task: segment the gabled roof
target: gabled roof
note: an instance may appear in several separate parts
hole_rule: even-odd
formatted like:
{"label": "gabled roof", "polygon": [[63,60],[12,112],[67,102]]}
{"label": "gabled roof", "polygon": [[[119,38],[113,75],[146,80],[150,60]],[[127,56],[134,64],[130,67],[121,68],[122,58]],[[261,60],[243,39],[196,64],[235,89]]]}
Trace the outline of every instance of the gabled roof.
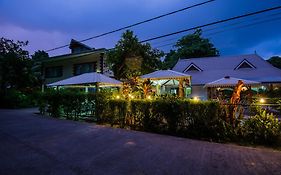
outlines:
{"label": "gabled roof", "polygon": [[84,51],[79,53],[73,53],[60,55],[52,57],[42,60],[40,61],[44,62],[55,61],[61,60],[74,58],[81,57],[93,54],[97,54],[104,53],[108,50],[104,48],[100,48],[102,49],[97,49],[88,51]]}
{"label": "gabled roof", "polygon": [[[274,67],[265,60],[259,56],[255,54],[250,54],[248,55],[229,56],[213,57],[196,58],[184,59],[180,59],[172,70],[180,72],[184,72],[187,67],[192,63],[199,67],[204,71],[189,71],[188,74],[192,76],[192,85],[205,85],[206,83],[220,79],[222,77],[228,76],[240,78],[250,80],[262,82],[281,83],[281,70]],[[255,67],[254,69],[235,69],[239,64],[243,62],[245,59]]]}
{"label": "gabled roof", "polygon": [[243,68],[256,68],[253,64],[246,59],[245,59],[241,62],[234,68],[235,70]]}
{"label": "gabled roof", "polygon": [[92,48],[91,47],[76,40],[72,39],[71,40],[69,47],[71,49],[78,46],[78,47],[82,47],[88,50],[92,50]]}
{"label": "gabled roof", "polygon": [[187,67],[184,71],[184,72],[193,71],[204,71],[198,67],[198,66],[193,63],[192,63],[188,66]]}

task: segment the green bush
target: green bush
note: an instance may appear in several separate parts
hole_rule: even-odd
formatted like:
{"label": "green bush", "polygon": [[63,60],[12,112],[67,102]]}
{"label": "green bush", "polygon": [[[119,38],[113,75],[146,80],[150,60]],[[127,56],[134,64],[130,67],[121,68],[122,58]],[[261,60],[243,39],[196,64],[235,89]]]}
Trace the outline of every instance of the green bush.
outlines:
{"label": "green bush", "polygon": [[259,114],[249,118],[245,120],[245,122],[242,127],[243,127],[243,133],[246,140],[247,141],[249,141],[253,143],[264,144],[268,145],[275,144],[278,140],[278,139],[281,135],[281,125],[277,118],[272,114],[270,114],[265,111],[264,111]]}
{"label": "green bush", "polygon": [[1,92],[0,95],[1,95],[0,106],[2,108],[21,108],[34,106],[33,99],[31,95],[27,94],[24,93],[18,90],[13,89],[9,89],[5,92]]}
{"label": "green bush", "polygon": [[108,104],[109,93],[105,92],[90,93],[88,94],[80,91],[76,91],[72,89],[62,89],[58,90],[48,89],[46,92],[42,93],[38,96],[41,99],[38,102],[39,109],[41,114],[48,112],[50,116],[58,118],[63,117],[74,120],[79,120],[81,117],[88,116],[95,118],[97,121],[101,121],[101,118],[105,119],[106,113],[105,115],[106,110],[105,109]]}
{"label": "green bush", "polygon": [[132,100],[128,101],[122,100],[108,100],[107,104],[102,105],[104,110],[102,115],[100,115],[102,122],[124,126],[129,126],[133,129],[135,129],[167,134],[201,138],[210,138],[218,140],[224,140],[227,132],[224,121],[220,118],[221,112],[220,106],[217,102],[203,101],[184,100],[172,98],[166,98],[162,99],[160,98],[155,100]]}
{"label": "green bush", "polygon": [[153,99],[133,99],[129,100],[121,99],[112,99],[112,94],[107,92],[99,92],[92,94],[86,94],[82,92],[77,92],[65,90],[61,90],[55,91],[51,90],[40,95],[39,105],[42,112],[47,111],[54,117],[65,117],[68,119],[78,120],[81,116],[90,115],[99,123],[104,123],[112,125],[117,125],[121,127],[129,127],[133,129],[179,136],[220,141],[236,141],[241,142],[242,138],[244,142],[263,144],[273,144],[277,142],[280,137],[281,124],[274,116],[265,112],[260,109],[256,111],[260,114],[240,122],[234,127],[225,121],[226,110],[218,102],[208,101],[198,101],[182,99],[171,97]]}

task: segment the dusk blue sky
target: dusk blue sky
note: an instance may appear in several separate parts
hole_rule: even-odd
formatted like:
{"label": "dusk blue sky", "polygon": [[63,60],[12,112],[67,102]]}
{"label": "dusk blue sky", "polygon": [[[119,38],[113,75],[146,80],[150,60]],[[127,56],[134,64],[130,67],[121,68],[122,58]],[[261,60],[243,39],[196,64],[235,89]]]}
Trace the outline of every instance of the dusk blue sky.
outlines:
{"label": "dusk blue sky", "polygon": [[[188,6],[205,1],[206,0],[116,0],[42,0],[0,0],[0,37],[4,37],[15,40],[28,40],[29,44],[26,49],[32,54],[37,50],[46,50],[69,43],[72,38],[79,40],[116,29],[131,24],[172,11]],[[281,10],[274,11],[206,28],[202,28],[204,37],[209,38],[220,51],[221,55],[229,55],[250,54],[256,52],[266,59],[274,55],[281,55]],[[208,4],[188,10],[166,17],[135,27],[131,28],[141,41],[156,36],[173,32],[218,20],[267,8],[281,5],[281,0],[217,0]],[[89,46],[97,48],[112,48],[120,38],[122,31],[85,42]],[[192,32],[189,32],[178,35],[176,35],[149,42],[155,47],[167,52],[173,48],[173,44],[182,36]],[[51,56],[70,52],[68,48],[64,48],[55,51],[49,52]]]}

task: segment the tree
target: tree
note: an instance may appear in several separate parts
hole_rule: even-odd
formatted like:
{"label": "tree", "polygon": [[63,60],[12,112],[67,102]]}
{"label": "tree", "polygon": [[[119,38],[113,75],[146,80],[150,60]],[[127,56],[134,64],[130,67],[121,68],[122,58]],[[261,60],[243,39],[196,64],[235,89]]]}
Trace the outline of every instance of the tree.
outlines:
{"label": "tree", "polygon": [[45,59],[49,58],[48,52],[47,54],[46,52],[42,50],[39,50],[37,51],[32,55],[31,56],[33,64],[32,69],[33,73],[36,78],[37,83],[39,83],[36,85],[39,85],[43,83],[42,74],[42,63],[41,61]]}
{"label": "tree", "polygon": [[197,29],[193,34],[191,34],[184,36],[180,39],[178,40],[174,46],[177,50],[171,50],[166,56],[164,60],[163,66],[165,66],[162,68],[172,68],[176,63],[178,59],[185,58],[195,58],[204,57],[219,56],[219,52],[214,46],[208,39],[202,37],[202,31],[201,29]]}
{"label": "tree", "polygon": [[161,64],[160,57],[163,56],[163,52],[152,48],[149,43],[141,44],[138,39],[133,33],[133,32],[128,30],[123,33],[121,38],[115,46],[115,48],[108,53],[107,63],[110,67],[114,73],[114,76],[118,79],[126,79],[153,71],[159,68]]}
{"label": "tree", "polygon": [[42,50],[39,50],[37,51],[31,56],[32,60],[36,61],[40,61],[44,59],[49,58],[48,52],[47,54],[46,52]]}
{"label": "tree", "polygon": [[1,38],[0,41],[0,89],[3,93],[7,88],[20,90],[21,89],[32,86],[35,80],[31,70],[32,66],[32,62],[27,51],[21,48],[28,44],[28,42],[19,41],[15,42],[11,40],[5,38]]}
{"label": "tree", "polygon": [[274,56],[269,59],[267,61],[274,66],[280,69],[281,69],[281,57],[279,56]]}

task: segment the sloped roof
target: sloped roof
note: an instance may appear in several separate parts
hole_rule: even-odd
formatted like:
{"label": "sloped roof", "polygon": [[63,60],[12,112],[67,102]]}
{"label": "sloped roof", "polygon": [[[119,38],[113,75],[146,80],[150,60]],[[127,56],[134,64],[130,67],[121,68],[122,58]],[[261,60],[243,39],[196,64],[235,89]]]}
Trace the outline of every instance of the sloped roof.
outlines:
{"label": "sloped roof", "polygon": [[56,61],[61,60],[74,58],[81,57],[89,55],[96,54],[104,53],[108,50],[104,48],[100,48],[100,49],[91,50],[87,51],[85,51],[78,53],[74,53],[66,54],[55,56],[41,60],[43,62]]}
{"label": "sloped roof", "polygon": [[[247,55],[230,56],[214,57],[195,58],[185,59],[180,59],[174,67],[173,70],[191,75],[192,79],[192,84],[195,85],[205,85],[205,84],[219,79],[222,77],[228,76],[240,78],[248,80],[271,83],[281,83],[281,70],[274,67],[265,60],[259,56],[255,54],[251,54]],[[252,64],[255,68],[248,68],[234,69],[244,60],[246,60]],[[203,71],[192,71],[184,72],[184,70],[192,63],[198,67]]]}
{"label": "sloped roof", "polygon": [[236,86],[236,85],[240,79],[241,80],[242,80],[245,86],[246,85],[255,85],[260,84],[260,82],[249,80],[238,78],[226,76],[226,77],[221,78],[217,80],[207,83],[206,83],[205,87],[229,87]]}
{"label": "sloped roof", "polygon": [[163,79],[172,79],[181,78],[190,77],[189,75],[179,72],[171,70],[159,70],[148,74],[142,75],[141,78],[148,79],[156,80]]}
{"label": "sloped roof", "polygon": [[57,86],[74,85],[90,84],[97,83],[105,84],[116,85],[121,85],[121,82],[115,79],[111,78],[99,73],[93,72],[89,73],[86,73],[76,76],[69,78],[56,82],[46,85],[49,86]]}
{"label": "sloped roof", "polygon": [[71,39],[71,41],[69,47],[70,49],[78,46],[81,47],[82,47],[86,49],[91,50],[95,48],[92,48],[89,46],[85,44],[74,39]]}

